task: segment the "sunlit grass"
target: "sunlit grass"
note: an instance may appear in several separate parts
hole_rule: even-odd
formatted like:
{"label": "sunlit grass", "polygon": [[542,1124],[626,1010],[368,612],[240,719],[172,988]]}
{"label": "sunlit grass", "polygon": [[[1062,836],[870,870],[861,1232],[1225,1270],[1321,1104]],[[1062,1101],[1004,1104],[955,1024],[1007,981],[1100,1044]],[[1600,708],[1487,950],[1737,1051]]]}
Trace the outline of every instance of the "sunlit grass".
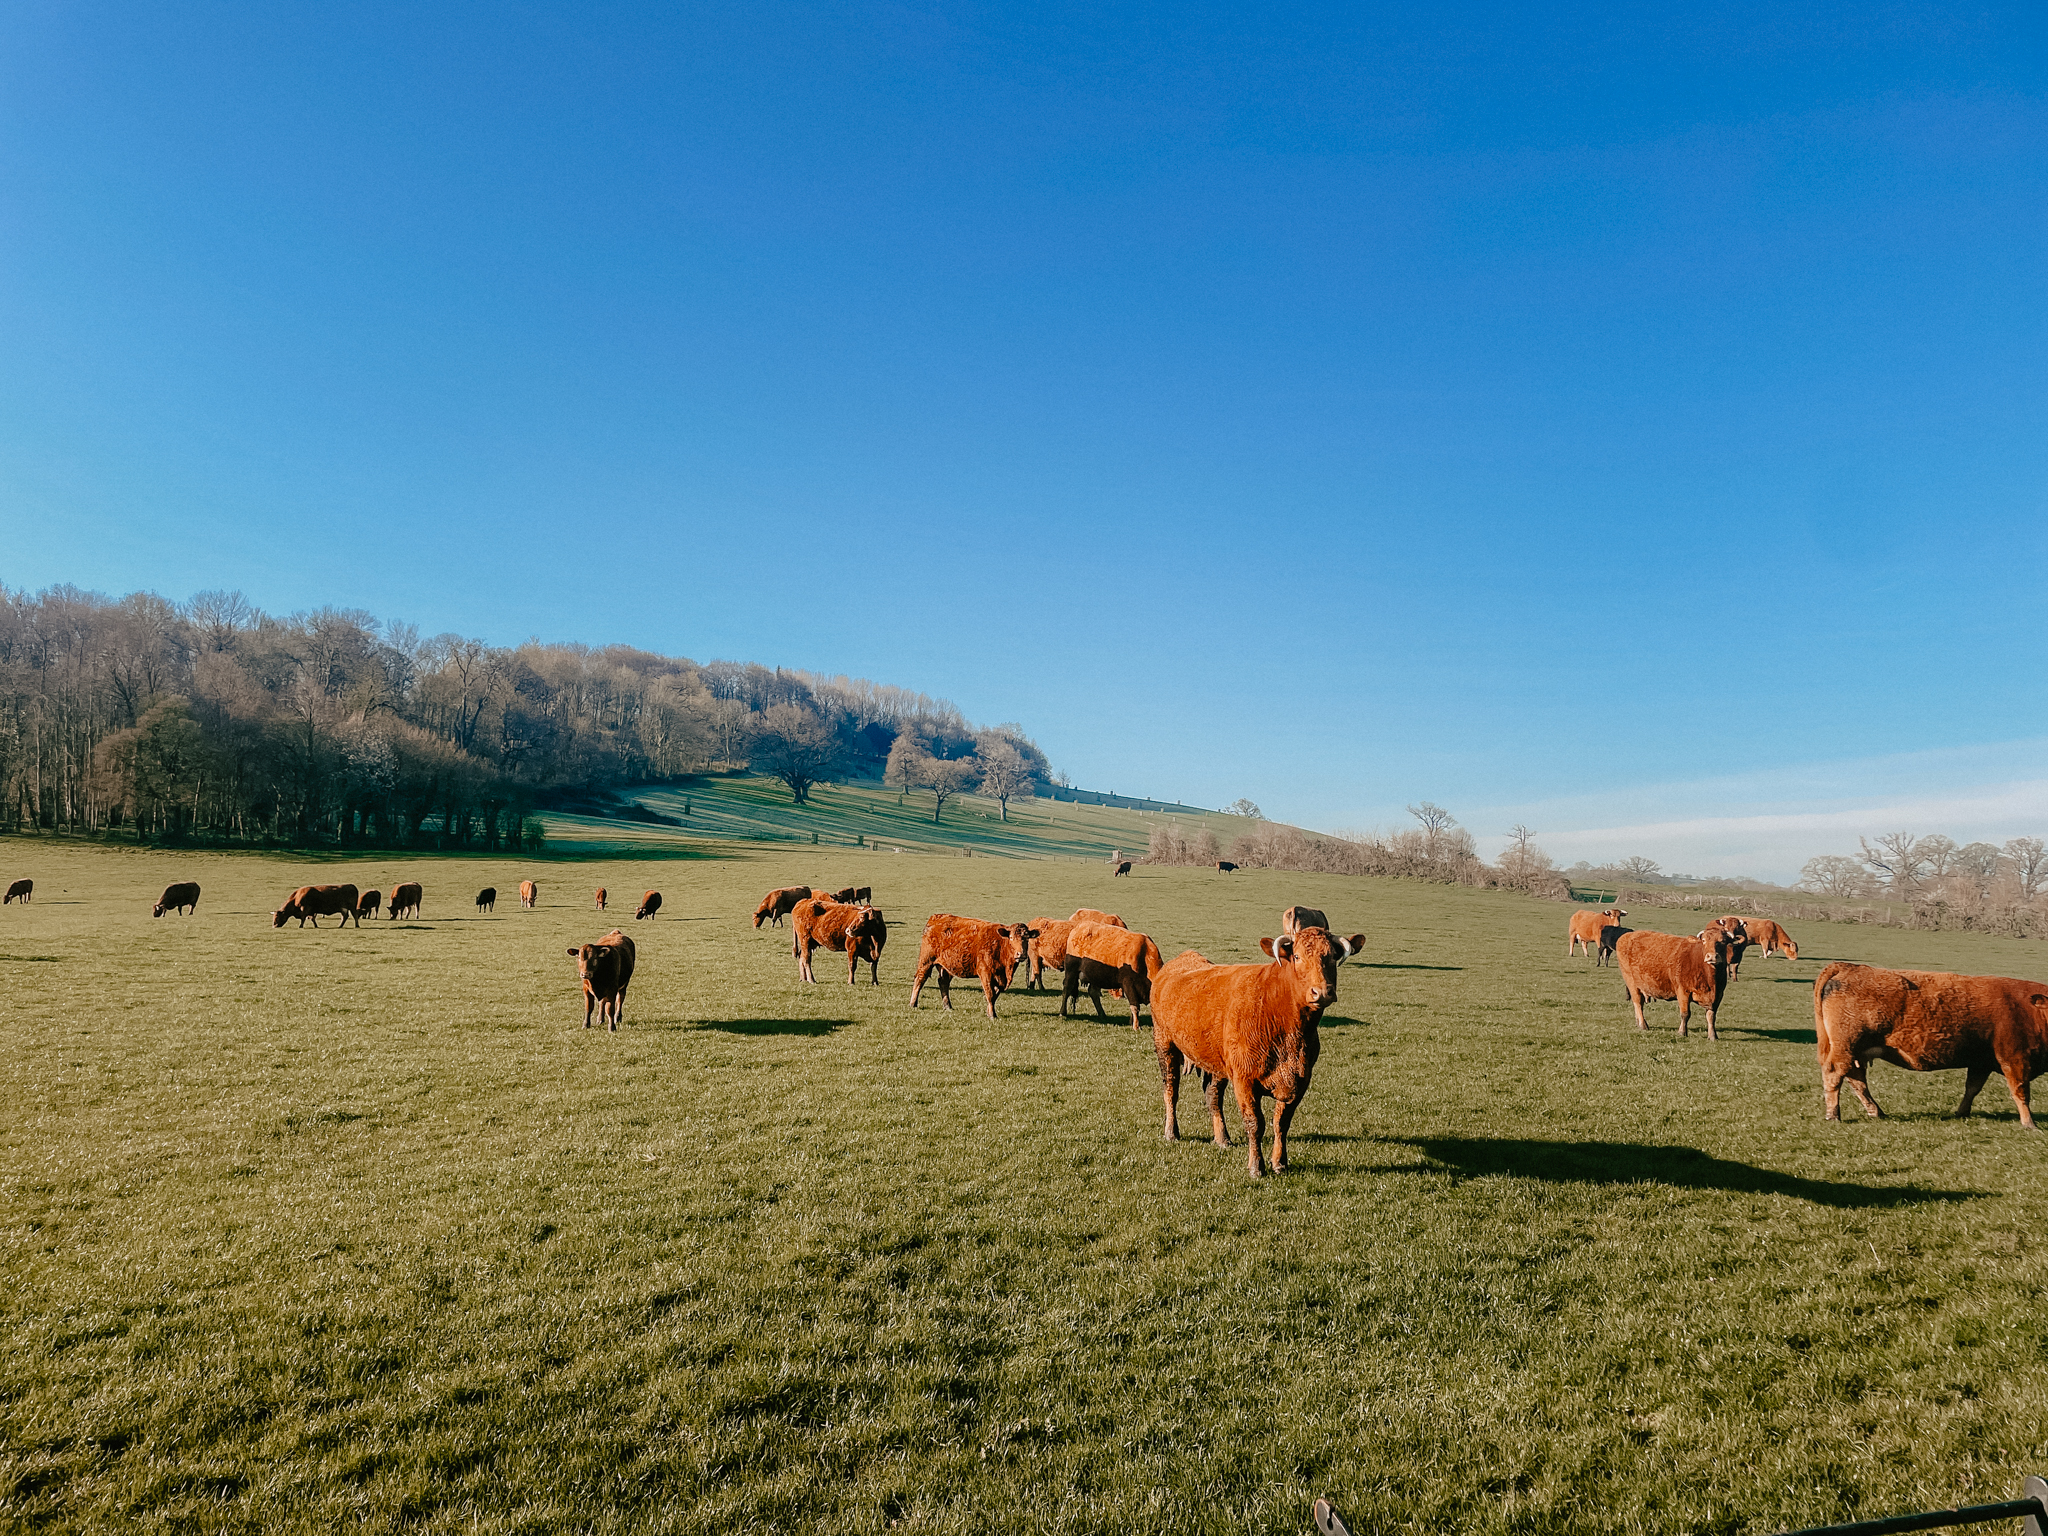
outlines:
{"label": "sunlit grass", "polygon": [[[1807,982],[1830,957],[2043,975],[2047,951],[2019,940],[1799,925],[1800,962],[1750,960],[1724,1011],[1722,1043],[1676,1039],[1670,1004],[1635,1034],[1615,974],[1563,956],[1565,907],[1496,894],[1367,880],[962,859],[806,847],[724,861],[562,864],[375,857],[312,867],[282,859],[126,852],[0,840],[0,877],[33,874],[39,899],[0,915],[4,1363],[0,1363],[0,1522],[71,1529],[1254,1531],[1304,1531],[1310,1498],[1327,1492],[1359,1531],[1749,1531],[2008,1495],[2048,1450],[2045,1138],[2023,1134],[1995,1082],[1971,1123],[1943,1122],[1961,1078],[1880,1072],[1890,1122],[1822,1124]],[[905,1008],[918,927],[934,909],[1011,919],[1106,904],[1163,943],[1241,960],[1297,899],[1370,936],[1366,963],[1349,965],[1284,1176],[1253,1184],[1238,1153],[1165,1142],[1150,1041],[1013,992],[988,1024],[971,989],[956,1013]],[[799,984],[785,931],[748,926],[760,890],[794,880],[871,884],[894,929],[879,988]],[[266,913],[301,877],[390,883],[425,883],[420,922],[272,932]],[[634,930],[641,956],[621,1032],[585,1031],[569,945],[618,924]],[[207,888],[197,917],[150,919],[156,889],[185,873]],[[623,903],[656,886],[663,916],[635,927]],[[517,909],[521,874],[542,880],[539,910]],[[494,917],[469,907],[480,884],[504,892]]]}

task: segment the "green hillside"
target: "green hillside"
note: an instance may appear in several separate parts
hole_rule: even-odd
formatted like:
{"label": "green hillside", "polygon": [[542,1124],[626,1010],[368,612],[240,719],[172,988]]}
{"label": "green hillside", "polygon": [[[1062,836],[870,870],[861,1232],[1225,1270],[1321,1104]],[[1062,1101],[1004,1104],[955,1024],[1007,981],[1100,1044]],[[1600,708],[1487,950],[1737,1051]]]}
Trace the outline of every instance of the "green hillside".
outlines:
{"label": "green hillside", "polygon": [[621,809],[636,803],[675,825],[561,811],[539,813],[551,850],[572,854],[686,855],[709,842],[816,842],[832,846],[873,845],[913,852],[960,850],[993,857],[1101,859],[1116,849],[1142,856],[1154,828],[1167,822],[1189,833],[1212,830],[1225,851],[1248,824],[1241,818],[1192,808],[1174,810],[1147,801],[1142,808],[1039,799],[1011,802],[1006,823],[995,801],[964,793],[948,801],[935,824],[931,795],[914,791],[906,797],[868,782],[817,787],[806,804],[795,805],[781,782],[757,775],[710,776],[635,791]]}

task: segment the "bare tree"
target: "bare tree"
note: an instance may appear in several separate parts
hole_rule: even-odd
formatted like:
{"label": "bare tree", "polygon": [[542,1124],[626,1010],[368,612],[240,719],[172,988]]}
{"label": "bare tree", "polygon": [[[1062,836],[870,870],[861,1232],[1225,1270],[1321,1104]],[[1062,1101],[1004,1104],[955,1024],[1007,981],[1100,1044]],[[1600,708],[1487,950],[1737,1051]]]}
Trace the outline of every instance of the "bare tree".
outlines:
{"label": "bare tree", "polygon": [[1800,885],[1818,893],[1844,897],[1859,895],[1864,889],[1868,879],[1861,861],[1838,855],[1825,855],[1809,859],[1802,868]]}
{"label": "bare tree", "polygon": [[1935,880],[1940,880],[1955,872],[1957,856],[1960,850],[1953,840],[1937,832],[1921,839],[1918,846],[1919,852],[1924,860],[1928,877]]}
{"label": "bare tree", "polygon": [[885,765],[884,784],[898,789],[900,806],[909,791],[921,787],[923,766],[929,759],[913,735],[907,731],[902,731],[894,739]]}
{"label": "bare tree", "polygon": [[934,822],[938,822],[946,800],[973,787],[976,775],[974,762],[967,759],[946,759],[925,758],[920,766],[920,786],[935,795]]}
{"label": "bare tree", "polygon": [[2048,874],[2048,846],[2041,838],[2022,837],[2010,840],[2003,847],[2003,855],[2009,862],[2018,881],[2024,898],[2030,901],[2036,896]]}
{"label": "bare tree", "polygon": [[1223,808],[1223,813],[1258,820],[1264,820],[1264,814],[1258,805],[1248,798],[1241,797]]}
{"label": "bare tree", "polygon": [[795,703],[779,703],[761,712],[759,737],[753,752],[753,765],[788,786],[796,804],[805,803],[814,785],[829,780],[838,760],[838,744],[828,725],[811,710]]}
{"label": "bare tree", "polygon": [[1860,857],[1894,896],[1906,897],[1916,888],[1927,862],[1920,839],[1901,831],[1883,835],[1873,844],[1867,839],[1859,838]]}
{"label": "bare tree", "polygon": [[1443,835],[1449,829],[1457,825],[1455,817],[1445,809],[1425,800],[1419,805],[1408,805],[1407,812],[1421,823],[1424,833],[1426,857],[1433,862],[1440,857]]}
{"label": "bare tree", "polygon": [[990,734],[984,738],[979,751],[981,793],[1000,802],[1002,820],[1007,822],[1007,803],[1012,798],[1030,798],[1034,795],[1033,774],[1022,753],[1005,737]]}
{"label": "bare tree", "polygon": [[714,697],[707,711],[708,722],[718,746],[721,761],[730,764],[738,762],[748,747],[753,730],[754,717],[744,702],[730,697]]}
{"label": "bare tree", "polygon": [[1660,866],[1658,862],[1643,856],[1631,856],[1615,866],[1619,873],[1639,881],[1650,881],[1660,873]]}

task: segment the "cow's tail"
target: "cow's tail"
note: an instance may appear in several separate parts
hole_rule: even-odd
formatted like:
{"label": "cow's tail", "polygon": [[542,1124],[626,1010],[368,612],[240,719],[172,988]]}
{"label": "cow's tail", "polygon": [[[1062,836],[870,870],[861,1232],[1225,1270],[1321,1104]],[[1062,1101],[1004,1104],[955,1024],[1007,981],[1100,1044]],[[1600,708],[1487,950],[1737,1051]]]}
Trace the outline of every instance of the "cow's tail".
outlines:
{"label": "cow's tail", "polygon": [[1851,966],[1843,962],[1834,962],[1826,966],[1816,979],[1814,985],[1814,1016],[1817,1054],[1824,1061],[1830,1056],[1830,1042],[1825,1007],[1826,1001],[1847,986],[1846,976]]}

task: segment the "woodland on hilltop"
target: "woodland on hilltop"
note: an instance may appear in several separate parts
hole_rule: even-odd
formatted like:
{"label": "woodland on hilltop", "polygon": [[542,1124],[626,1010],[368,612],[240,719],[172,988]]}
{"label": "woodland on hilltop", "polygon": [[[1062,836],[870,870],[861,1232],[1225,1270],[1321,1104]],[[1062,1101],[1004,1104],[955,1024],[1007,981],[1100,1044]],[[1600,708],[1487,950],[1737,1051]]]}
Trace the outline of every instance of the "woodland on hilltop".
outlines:
{"label": "woodland on hilltop", "polygon": [[0,589],[0,826],[310,844],[497,849],[530,845],[539,835],[526,813],[564,792],[584,794],[723,768],[749,767],[780,779],[800,803],[815,784],[843,776],[879,777],[894,751],[907,786],[978,783],[991,772],[1010,799],[1055,782],[1052,765],[1016,724],[976,731],[953,704],[904,688],[728,661],[697,662],[621,646],[528,643],[508,648],[331,607],[277,618],[235,593],[203,592],[182,605],[148,592],[117,599],[62,585],[37,594]]}

